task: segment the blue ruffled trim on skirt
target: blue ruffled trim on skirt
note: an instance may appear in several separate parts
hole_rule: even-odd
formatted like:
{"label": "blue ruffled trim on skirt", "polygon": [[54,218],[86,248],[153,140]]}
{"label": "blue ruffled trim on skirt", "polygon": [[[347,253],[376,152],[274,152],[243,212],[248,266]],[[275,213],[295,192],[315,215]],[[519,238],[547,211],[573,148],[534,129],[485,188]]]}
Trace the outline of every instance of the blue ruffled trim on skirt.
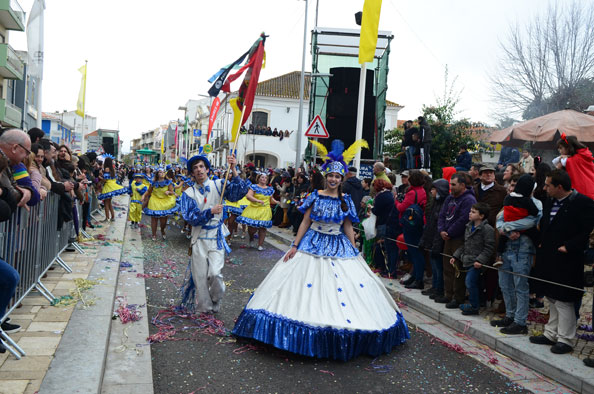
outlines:
{"label": "blue ruffled trim on skirt", "polygon": [[150,216],[157,217],[167,216],[179,211],[180,207],[177,203],[174,207],[168,210],[153,210],[146,208],[143,209],[143,213],[146,215]]}
{"label": "blue ruffled trim on skirt", "polygon": [[240,216],[235,220],[239,223],[245,224],[251,227],[262,228],[268,228],[272,227],[272,221],[262,221],[244,217]]}
{"label": "blue ruffled trim on skirt", "polygon": [[96,199],[102,200],[114,197],[120,195],[129,193],[129,189],[126,187],[106,193],[99,194]]}
{"label": "blue ruffled trim on skirt", "polygon": [[225,211],[229,214],[233,214],[239,216],[243,213],[243,208],[236,207],[232,206],[224,206]]}
{"label": "blue ruffled trim on skirt", "polygon": [[251,338],[283,350],[311,357],[336,359],[346,361],[362,354],[367,354],[374,357],[391,351],[394,346],[404,343],[410,336],[408,328],[401,313],[397,312],[396,321],[392,326],[384,330],[372,331],[341,329],[313,326],[262,310],[244,309],[238,319],[232,332],[236,336]]}

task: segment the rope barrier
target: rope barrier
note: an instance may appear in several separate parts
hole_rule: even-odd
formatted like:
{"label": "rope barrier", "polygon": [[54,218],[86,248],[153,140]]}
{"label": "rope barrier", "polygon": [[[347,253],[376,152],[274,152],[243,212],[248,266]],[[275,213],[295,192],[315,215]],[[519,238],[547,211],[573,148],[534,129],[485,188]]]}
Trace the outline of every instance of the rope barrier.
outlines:
{"label": "rope barrier", "polygon": [[[586,289],[582,289],[564,284],[551,281],[536,277],[506,270],[498,268],[484,264],[482,264],[482,267],[496,271],[526,278],[531,279],[550,284],[586,293],[587,291]],[[415,248],[420,249],[431,252],[431,249],[422,248],[418,245],[409,244],[405,242],[396,239],[392,239],[387,237],[382,237],[383,239],[392,241],[396,242],[397,245],[400,244]],[[460,270],[454,263],[454,268],[456,272],[456,276],[459,277],[460,272],[467,272],[470,270]],[[443,253],[439,253],[439,255],[450,258],[454,258],[456,257]],[[353,227],[354,230],[364,234],[364,230]]]}

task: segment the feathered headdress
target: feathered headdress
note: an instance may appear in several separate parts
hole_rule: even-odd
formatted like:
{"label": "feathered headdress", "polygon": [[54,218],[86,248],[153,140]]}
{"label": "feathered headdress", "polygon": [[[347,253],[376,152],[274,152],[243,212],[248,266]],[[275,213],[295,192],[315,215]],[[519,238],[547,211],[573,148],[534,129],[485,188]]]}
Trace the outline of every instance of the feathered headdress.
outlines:
{"label": "feathered headdress", "polygon": [[348,164],[362,148],[369,148],[368,143],[363,139],[357,140],[346,150],[344,150],[344,143],[338,139],[332,141],[330,153],[328,152],[325,146],[317,141],[311,140],[312,145],[316,146],[320,155],[325,161],[321,168],[323,175],[333,172],[339,173],[340,175],[344,176],[348,170],[347,162]]}
{"label": "feathered headdress", "polygon": [[115,160],[115,157],[112,155],[108,153],[104,153],[102,156],[105,158],[112,158],[110,159]]}

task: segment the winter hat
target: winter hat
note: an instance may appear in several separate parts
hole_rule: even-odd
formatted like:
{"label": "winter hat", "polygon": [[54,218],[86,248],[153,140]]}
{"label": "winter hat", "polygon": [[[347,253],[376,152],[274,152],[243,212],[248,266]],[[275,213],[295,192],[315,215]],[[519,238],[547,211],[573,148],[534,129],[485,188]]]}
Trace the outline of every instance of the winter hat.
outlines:
{"label": "winter hat", "polygon": [[518,180],[514,189],[514,193],[523,197],[529,197],[533,191],[535,186],[535,181],[532,176],[528,174],[523,174]]}

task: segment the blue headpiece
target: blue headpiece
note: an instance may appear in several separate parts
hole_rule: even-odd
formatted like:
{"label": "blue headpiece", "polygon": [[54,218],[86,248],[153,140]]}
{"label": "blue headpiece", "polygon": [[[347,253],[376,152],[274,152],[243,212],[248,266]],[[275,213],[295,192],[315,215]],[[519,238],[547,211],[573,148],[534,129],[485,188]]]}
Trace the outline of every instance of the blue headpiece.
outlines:
{"label": "blue headpiece", "polygon": [[140,173],[134,173],[134,178],[141,177],[139,178],[144,178],[144,174]]}
{"label": "blue headpiece", "polygon": [[108,153],[104,153],[103,156],[105,158],[112,158],[110,159],[115,160],[115,157],[112,155]]}
{"label": "blue headpiece", "polygon": [[327,158],[321,169],[324,176],[330,173],[337,173],[344,177],[348,169],[347,164],[343,161],[344,144],[341,140],[337,139],[332,141],[331,147],[331,151],[327,153]]}

